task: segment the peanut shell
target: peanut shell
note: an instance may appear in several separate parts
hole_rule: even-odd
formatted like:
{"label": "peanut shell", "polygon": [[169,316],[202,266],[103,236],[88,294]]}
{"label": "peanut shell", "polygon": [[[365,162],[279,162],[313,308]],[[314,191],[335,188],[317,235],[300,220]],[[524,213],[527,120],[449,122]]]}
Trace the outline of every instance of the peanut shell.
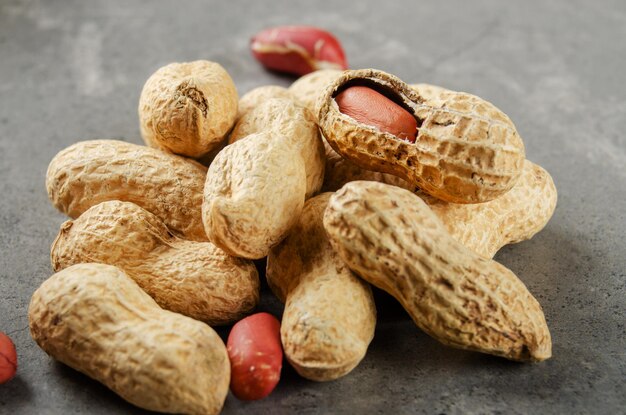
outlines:
{"label": "peanut shell", "polygon": [[51,247],[51,261],[55,272],[81,262],[96,262],[117,266],[129,276],[163,308],[200,320],[212,325],[221,325],[235,322],[253,310],[259,300],[259,278],[254,264],[250,261],[232,257],[211,243],[187,241],[172,235],[164,224],[154,215],[130,202],[108,201],[92,207],[75,220],[65,222]]}
{"label": "peanut shell", "polygon": [[258,259],[267,256],[270,249],[284,238],[299,216],[304,204],[307,183],[302,155],[288,144],[288,139],[272,131],[252,134],[228,146],[218,154],[212,163],[206,176],[202,214],[206,234],[213,243],[231,255],[252,259]]}
{"label": "peanut shell", "polygon": [[367,281],[384,290],[396,298],[422,330],[446,345],[495,355],[518,361],[540,361],[551,357],[551,338],[541,306],[524,285],[510,270],[495,261],[483,258],[452,238],[443,224],[421,199],[413,193],[394,186],[373,182],[360,181],[348,183],[330,199],[324,218],[324,225],[332,245],[349,267]]}
{"label": "peanut shell", "polygon": [[[340,154],[363,168],[396,175],[435,197],[449,202],[460,203],[478,203],[491,200],[511,189],[519,177],[525,156],[523,143],[510,119],[490,103],[472,95],[450,91],[436,99],[426,99],[395,76],[374,69],[365,69],[345,72],[328,87],[318,103],[318,119],[321,130],[331,146]],[[416,143],[411,143],[379,130],[373,126],[363,124],[340,112],[334,97],[344,89],[356,85],[368,86],[392,99],[418,119],[418,134]]]}
{"label": "peanut shell", "polygon": [[199,60],[194,62],[172,63],[157,70],[145,83],[139,101],[139,115],[141,134],[147,145],[185,156],[199,158],[220,144],[233,125],[237,116],[238,96],[233,80],[222,66],[214,62]]}
{"label": "peanut shell", "polygon": [[172,232],[186,239],[201,241],[207,240],[202,223],[201,213],[202,193],[207,169],[197,162],[156,149],[115,140],[92,140],[77,143],[59,152],[53,159],[48,168],[46,179],[46,186],[49,198],[57,209],[74,219],[91,207],[104,201],[113,200],[129,201],[138,205],[159,217]]}
{"label": "peanut shell", "polygon": [[333,380],[346,375],[362,360],[374,335],[376,311],[370,286],[354,275],[331,247],[323,227],[323,214],[331,194],[325,193],[308,200],[297,223],[283,241],[272,249],[268,257],[266,274],[269,286],[282,301],[286,303],[281,324],[281,338],[286,357],[299,374],[308,379],[319,381]]}
{"label": "peanut shell", "polygon": [[[294,154],[299,152],[305,163],[303,167],[306,173],[307,186],[306,191],[306,198],[310,197],[319,191],[323,182],[324,174],[324,150],[318,127],[313,115],[309,110],[297,104],[292,99],[278,98],[272,98],[260,104],[246,113],[236,124],[229,138],[229,142],[233,143],[254,133],[266,131],[273,131],[275,135],[281,136],[287,139],[283,145],[288,148],[293,149]],[[289,180],[288,176],[282,180]]]}
{"label": "peanut shell", "polygon": [[117,268],[110,265],[88,263],[71,266],[55,274],[43,283],[33,294],[29,308],[29,321],[31,336],[48,355],[102,383],[128,402],[145,409],[162,412],[192,414],[219,414],[227,395],[230,377],[230,365],[226,349],[218,334],[206,324],[184,316],[161,309],[135,282]]}

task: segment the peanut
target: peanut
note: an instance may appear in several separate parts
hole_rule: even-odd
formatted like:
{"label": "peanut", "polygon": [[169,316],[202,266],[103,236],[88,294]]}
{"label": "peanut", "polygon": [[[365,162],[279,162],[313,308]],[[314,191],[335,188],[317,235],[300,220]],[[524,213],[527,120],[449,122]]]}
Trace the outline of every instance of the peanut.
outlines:
{"label": "peanut", "polygon": [[531,238],[545,226],[553,214],[557,200],[557,192],[549,173],[539,166],[526,159],[521,177],[510,191],[491,201],[479,204],[456,204],[444,202],[423,194],[419,194],[443,223],[452,237],[473,251],[487,258],[492,258],[501,247],[507,244],[520,242]]}
{"label": "peanut", "polygon": [[266,29],[256,34],[251,41],[251,50],[255,58],[265,67],[272,70],[299,75],[304,75],[313,71],[326,68],[339,69],[347,69],[347,64],[344,52],[339,42],[332,34],[319,28],[308,26],[283,26]]}
{"label": "peanut", "polygon": [[163,308],[215,325],[227,324],[236,321],[252,310],[259,302],[259,285],[258,274],[252,262],[229,256],[210,242],[196,242],[183,240],[172,235],[164,224],[154,215],[130,202],[108,201],[92,207],[75,220],[63,223],[51,250],[51,261],[55,271],[83,262],[97,262],[117,266],[129,276]]}
{"label": "peanut", "polygon": [[350,182],[330,199],[324,218],[324,225],[333,246],[349,267],[367,281],[386,291],[398,300],[422,330],[447,345],[496,355],[519,361],[539,361],[551,357],[550,335],[541,307],[522,282],[509,270],[496,262],[479,256],[452,238],[438,218],[418,196],[398,187],[372,182]]}
{"label": "peanut", "polygon": [[347,374],[362,360],[374,335],[376,311],[370,286],[352,273],[332,248],[325,233],[322,222],[323,214],[331,194],[325,193],[308,200],[298,221],[285,240],[271,250],[268,258],[266,276],[271,289],[285,304],[281,330],[281,336],[286,357],[299,374],[308,379],[319,381],[334,380]]}
{"label": "peanut", "polygon": [[352,86],[344,90],[335,96],[335,100],[341,113],[346,115],[357,121],[376,128],[383,132],[386,132],[395,136],[400,139],[413,143],[415,142],[417,134],[417,121],[410,113],[388,98],[373,89],[363,86]]}
{"label": "peanut", "polygon": [[303,158],[305,163],[304,167],[307,179],[306,199],[319,191],[323,181],[324,171],[324,151],[317,124],[312,113],[305,108],[297,104],[292,99],[276,98],[265,101],[244,115],[236,124],[229,138],[230,144],[254,133],[265,131],[273,131],[288,139],[284,145],[299,153]]}
{"label": "peanut", "polygon": [[[474,96],[450,91],[442,100],[429,100],[421,96],[398,78],[380,71],[370,70],[346,71],[329,86],[321,96],[318,107],[318,119],[322,132],[334,150],[363,168],[396,175],[434,197],[453,203],[478,203],[494,199],[510,190],[520,176],[525,156],[523,143],[510,119],[491,104]],[[336,97],[347,87],[366,86],[391,98],[403,108],[411,112],[417,121],[418,134],[414,144],[381,130],[368,122],[369,114],[360,122],[341,112]]]}
{"label": "peanut", "polygon": [[213,62],[200,60],[192,62],[170,64],[159,69],[147,80],[141,93],[138,110],[142,137],[148,146],[167,150],[180,155],[197,158],[202,156],[217,146],[222,142],[236,120],[238,99],[237,91],[232,79],[222,66]]}
{"label": "peanut", "polygon": [[256,107],[269,99],[276,98],[292,99],[291,93],[284,87],[272,85],[268,85],[255,88],[245,94],[240,98],[238,110],[237,121],[241,119],[245,114]]}
{"label": "peanut", "polygon": [[234,325],[228,337],[227,349],[231,363],[231,381],[230,386],[231,390],[236,397],[243,400],[256,400],[264,398],[271,393],[280,380],[283,353],[280,338],[280,323],[273,315],[266,313],[258,313],[245,318]]}
{"label": "peanut", "polygon": [[299,78],[288,88],[288,91],[295,101],[308,109],[317,117],[317,110],[316,105],[319,97],[330,84],[342,74],[342,71],[337,69],[322,69],[310,73]]}
{"label": "peanut", "polygon": [[323,147],[316,124],[311,113],[306,109],[287,99],[270,99],[246,113],[238,122],[230,135],[230,145],[216,157],[208,172],[204,192],[203,215],[206,233],[211,241],[230,254],[252,259],[257,259],[266,256],[270,248],[284,238],[292,225],[296,222],[306,198],[318,192],[322,184],[324,171]]}
{"label": "peanut", "polygon": [[117,200],[133,202],[159,217],[172,232],[187,239],[198,241],[206,241],[201,215],[202,193],[207,169],[199,163],[155,149],[114,140],[91,140],[77,143],[58,153],[51,162],[47,170],[46,185],[49,198],[57,209],[74,219],[91,207],[104,201]]}
{"label": "peanut", "polygon": [[0,384],[6,383],[14,377],[17,370],[17,355],[15,346],[10,338],[4,333],[0,331]]}
{"label": "peanut", "polygon": [[163,412],[193,414],[218,414],[227,396],[230,377],[230,366],[225,346],[215,331],[205,324],[190,318],[161,309],[141,288],[119,269],[110,265],[87,263],[72,266],[54,274],[33,293],[29,308],[29,323],[32,337],[48,355],[102,383],[130,403],[145,409]]}
{"label": "peanut", "polygon": [[295,222],[304,204],[306,189],[306,180],[303,157],[288,144],[288,139],[273,132],[254,133],[228,146],[218,154],[209,168],[206,178],[202,213],[206,234],[213,243],[231,255],[252,259],[264,258],[271,247],[281,241]]}

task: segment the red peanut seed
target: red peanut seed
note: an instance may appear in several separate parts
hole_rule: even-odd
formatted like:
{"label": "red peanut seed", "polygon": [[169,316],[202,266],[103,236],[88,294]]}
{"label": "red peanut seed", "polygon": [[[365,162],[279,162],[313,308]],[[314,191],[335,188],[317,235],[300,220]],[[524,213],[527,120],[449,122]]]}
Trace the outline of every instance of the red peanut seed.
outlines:
{"label": "red peanut seed", "polygon": [[417,135],[417,121],[413,115],[396,103],[373,89],[363,86],[354,86],[346,89],[335,97],[335,101],[337,102],[340,112],[349,116],[359,122],[368,125],[376,127],[381,131],[389,133],[400,139],[415,143]]}

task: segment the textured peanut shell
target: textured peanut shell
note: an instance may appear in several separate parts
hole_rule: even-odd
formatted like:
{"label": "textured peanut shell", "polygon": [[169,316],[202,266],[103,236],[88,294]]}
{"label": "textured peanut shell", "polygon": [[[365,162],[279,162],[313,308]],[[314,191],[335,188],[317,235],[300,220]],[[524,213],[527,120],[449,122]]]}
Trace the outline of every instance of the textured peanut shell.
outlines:
{"label": "textured peanut shell", "polygon": [[[229,142],[233,143],[254,133],[269,131],[286,139],[283,145],[292,150],[294,154],[298,152],[304,161],[304,167],[307,182],[306,197],[309,198],[320,190],[324,177],[324,150],[318,127],[313,115],[309,110],[297,104],[292,99],[274,98],[261,103],[239,119],[230,136]],[[286,175],[282,180],[290,180]]]}
{"label": "textured peanut shell", "polygon": [[159,69],[146,81],[141,94],[138,107],[141,134],[147,145],[190,157],[198,158],[219,145],[234,124],[238,109],[238,94],[233,81],[223,67],[216,63],[203,60],[190,62],[169,64]]}
{"label": "textured peanut shell", "polygon": [[110,265],[87,263],[75,265],[55,274],[42,284],[33,294],[29,308],[29,324],[32,337],[48,355],[102,383],[127,401],[142,408],[159,412],[193,414],[219,414],[227,395],[230,376],[230,366],[225,346],[217,333],[206,324],[184,316],[161,309],[136,283],[117,268]]}
{"label": "textured peanut shell", "polygon": [[202,192],[207,169],[199,163],[155,149],[114,140],[91,140],[77,143],[59,152],[53,159],[48,168],[46,179],[46,186],[49,198],[55,207],[72,218],[76,218],[92,206],[107,200],[117,200],[133,202],[159,217],[172,232],[187,239],[206,242],[207,238],[203,228],[201,216]]}
{"label": "textured peanut shell", "polygon": [[343,72],[342,70],[334,69],[323,69],[312,72],[297,79],[288,89],[289,92],[295,101],[301,105],[304,106],[317,116],[317,111],[316,104],[320,96],[330,84],[338,78]]}
{"label": "textured peanut shell", "polygon": [[452,237],[473,251],[487,258],[492,258],[501,247],[507,244],[520,242],[531,238],[545,226],[553,214],[557,201],[557,193],[553,180],[547,171],[526,159],[521,176],[514,187],[507,193],[491,201],[479,204],[456,204],[444,202],[424,194],[420,195],[442,222]]}
{"label": "textured peanut shell", "polygon": [[212,325],[221,325],[234,322],[253,310],[259,300],[259,282],[257,270],[252,262],[230,256],[209,242],[196,242],[183,240],[172,235],[164,224],[154,215],[130,202],[108,201],[99,204],[89,209],[78,218],[64,223],[51,248],[51,261],[55,272],[81,262],[96,262],[117,266],[129,276],[163,308],[200,320]]}
{"label": "textured peanut shell", "polygon": [[292,96],[286,88],[274,85],[267,85],[255,88],[243,95],[239,100],[237,120],[238,120],[249,111],[266,101],[273,98],[279,98],[292,99]]}
{"label": "textured peanut shell", "polygon": [[364,169],[353,162],[341,156],[324,140],[326,158],[324,180],[322,191],[327,192],[333,192],[339,189],[348,182],[361,180],[368,181],[374,181],[394,185],[412,191],[417,191],[417,188],[399,177],[389,174]]}
{"label": "textured peanut shell", "polygon": [[[396,77],[377,70],[367,69],[344,72],[322,95],[318,104],[318,117],[321,130],[331,146],[340,154],[363,168],[392,174],[402,178],[436,198],[455,203],[477,203],[491,200],[511,189],[520,175],[525,155],[523,143],[510,119],[495,107],[480,98],[467,94],[449,91],[439,97],[427,99]],[[363,124],[340,112],[334,97],[341,89],[353,84],[364,84],[389,93],[418,119],[418,136],[414,144],[379,130],[375,127]]]}
{"label": "textured peanut shell", "polygon": [[333,246],[350,268],[369,282],[391,294],[399,301],[422,330],[446,345],[492,354],[519,361],[540,361],[551,357],[551,338],[541,306],[523,284],[510,270],[498,263],[480,256],[453,239],[439,219],[417,195],[400,188],[380,183],[360,181],[348,183],[330,199],[324,218],[324,225]]}
{"label": "textured peanut shell", "polygon": [[204,189],[204,200],[202,206],[202,214],[206,234],[213,243],[231,255],[252,259],[257,259],[267,256],[270,249],[284,238],[299,216],[304,204],[306,188],[306,178],[301,155],[285,144],[287,139],[272,132],[254,133],[228,146],[218,154],[209,168]]}
{"label": "textured peanut shell", "polygon": [[267,263],[267,280],[274,293],[286,303],[281,324],[281,338],[286,357],[299,374],[306,378],[317,381],[334,380],[347,374],[362,360],[374,335],[376,311],[370,286],[354,275],[331,247],[323,227],[323,214],[331,194],[326,193],[307,200],[298,222],[292,229],[286,239],[270,251]]}

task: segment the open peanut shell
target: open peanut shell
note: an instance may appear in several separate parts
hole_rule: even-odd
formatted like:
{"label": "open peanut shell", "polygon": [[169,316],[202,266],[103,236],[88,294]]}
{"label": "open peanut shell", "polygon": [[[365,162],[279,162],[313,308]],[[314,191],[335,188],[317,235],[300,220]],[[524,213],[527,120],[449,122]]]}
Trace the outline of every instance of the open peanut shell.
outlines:
{"label": "open peanut shell", "polygon": [[[320,127],[329,144],[341,155],[365,169],[396,175],[436,198],[455,203],[478,203],[491,200],[511,189],[521,174],[525,156],[524,145],[512,122],[504,113],[488,102],[470,94],[445,90],[435,97],[425,97],[395,76],[373,69],[346,71],[333,82],[320,97],[317,106]],[[416,118],[418,131],[415,143],[401,139],[374,126],[365,124],[341,112],[334,98],[343,91],[352,86],[365,86],[371,88],[393,101]]]}

